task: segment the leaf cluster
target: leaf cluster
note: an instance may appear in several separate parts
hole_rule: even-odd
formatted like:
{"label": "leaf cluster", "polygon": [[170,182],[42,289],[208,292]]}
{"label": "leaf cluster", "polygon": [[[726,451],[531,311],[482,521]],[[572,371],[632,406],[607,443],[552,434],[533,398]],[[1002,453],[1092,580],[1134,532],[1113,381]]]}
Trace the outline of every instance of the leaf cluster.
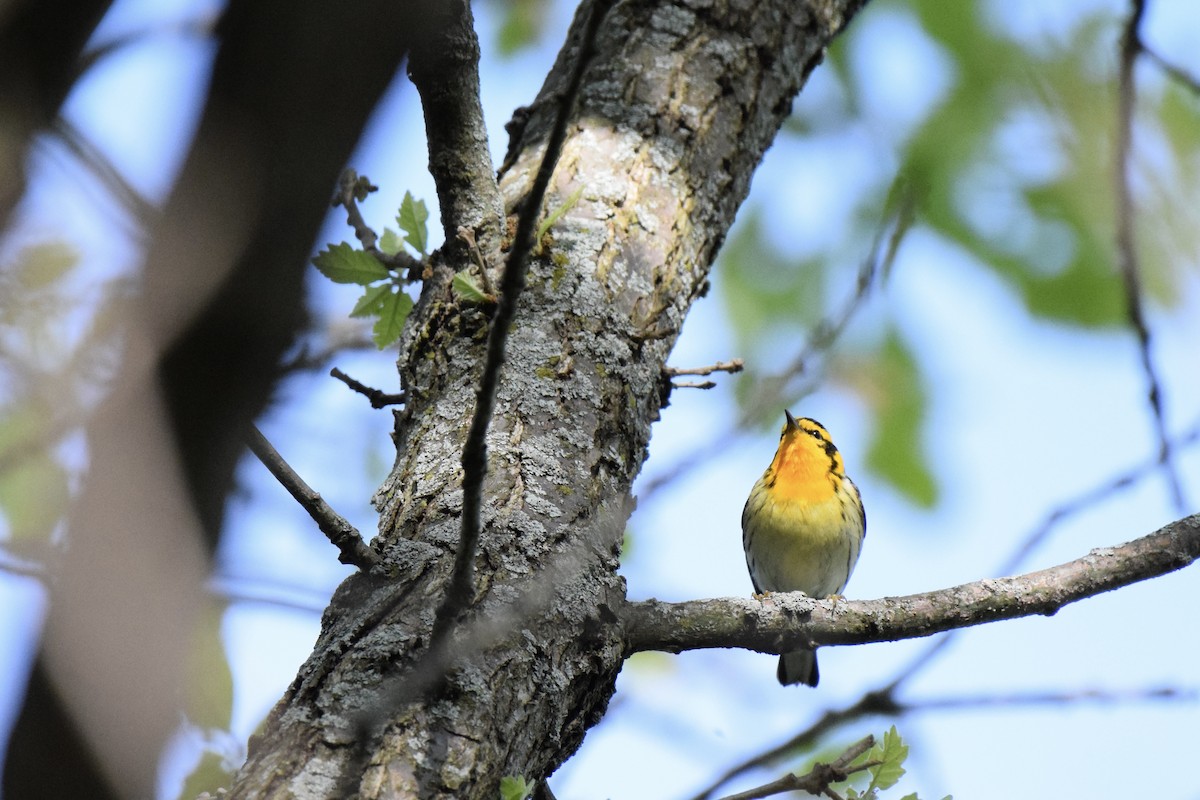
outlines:
{"label": "leaf cluster", "polygon": [[[371,253],[344,242],[329,245],[313,259],[313,263],[322,274],[336,283],[361,285],[365,290],[350,313],[351,318],[374,318],[373,339],[378,348],[382,349],[397,341],[414,302],[405,289],[407,279],[397,271],[388,267]],[[416,200],[407,191],[395,220],[402,234],[386,227],[379,241],[379,250],[386,255],[395,255],[407,246],[423,260],[428,257],[428,211],[424,200]]]}

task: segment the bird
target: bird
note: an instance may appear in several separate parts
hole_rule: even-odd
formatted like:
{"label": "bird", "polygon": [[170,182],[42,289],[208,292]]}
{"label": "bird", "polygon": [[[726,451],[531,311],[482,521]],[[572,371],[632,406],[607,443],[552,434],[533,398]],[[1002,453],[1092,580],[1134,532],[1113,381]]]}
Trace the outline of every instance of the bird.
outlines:
{"label": "bird", "polygon": [[[866,532],[866,517],[859,490],[846,474],[843,459],[825,427],[811,418],[795,418],[788,410],[774,459],[752,488],[742,514],[743,548],[756,596],[777,592],[800,591],[812,598],[838,597],[843,591],[858,560]],[[815,650],[804,648],[781,654],[776,677],[782,685],[804,684],[816,688],[819,676]]]}

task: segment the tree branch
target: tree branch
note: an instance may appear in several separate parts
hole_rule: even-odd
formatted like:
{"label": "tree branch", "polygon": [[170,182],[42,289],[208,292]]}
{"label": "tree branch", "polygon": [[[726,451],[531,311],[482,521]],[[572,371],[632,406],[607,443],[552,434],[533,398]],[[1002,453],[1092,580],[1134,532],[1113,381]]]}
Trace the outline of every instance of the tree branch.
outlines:
{"label": "tree branch", "polygon": [[447,588],[445,599],[439,608],[433,634],[435,643],[443,639],[449,624],[470,602],[474,594],[474,560],[481,529],[482,487],[487,471],[486,433],[494,409],[500,369],[504,362],[507,339],[519,297],[524,288],[528,260],[535,243],[535,231],[542,203],[566,136],[567,124],[581,85],[584,71],[593,54],[595,35],[608,7],[607,3],[599,3],[593,9],[572,71],[568,88],[563,96],[534,182],[520,214],[514,240],[500,285],[499,303],[488,334],[486,358],[472,422],[462,454],[463,476],[463,502],[462,525],[453,574]]}
{"label": "tree branch", "polygon": [[379,557],[364,541],[360,533],[344,518],[325,502],[323,498],[300,478],[256,427],[252,428],[246,439],[249,448],[307,512],[318,525],[320,529],[339,550],[339,562],[352,565],[366,572],[379,563]]}
{"label": "tree branch", "polygon": [[468,0],[429,0],[412,19],[418,29],[410,55],[409,76],[420,94],[425,120],[430,172],[436,184],[449,264],[464,262],[465,245],[458,240],[457,232],[461,226],[475,231],[488,263],[498,264],[503,230],[503,207],[488,147],[488,139],[480,100],[479,65],[480,49]]}
{"label": "tree branch", "polygon": [[673,652],[712,647],[741,647],[775,655],[800,646],[840,645],[902,640],[979,624],[1034,615],[1052,615],[1063,606],[1114,589],[1181,569],[1200,557],[1200,515],[1193,515],[1165,526],[1157,532],[1119,546],[1096,549],[1074,561],[1016,577],[988,579],[928,593],[866,601],[815,600],[798,593],[773,594],[766,599],[723,598],[672,603],[653,600],[627,604],[622,610],[628,651],[661,650]]}
{"label": "tree branch", "polygon": [[1142,368],[1147,385],[1148,399],[1159,446],[1159,458],[1176,510],[1182,514],[1186,506],[1181,480],[1171,461],[1171,450],[1167,433],[1160,381],[1151,356],[1151,335],[1144,315],[1139,264],[1136,249],[1134,229],[1134,204],[1130,182],[1133,119],[1136,97],[1134,70],[1141,47],[1139,30],[1145,10],[1145,0],[1132,0],[1132,9],[1126,23],[1121,40],[1118,97],[1118,120],[1116,136],[1115,195],[1117,266],[1124,282],[1127,316],[1136,335]]}
{"label": "tree branch", "polygon": [[405,402],[405,393],[386,393],[379,389],[367,386],[351,377],[335,366],[330,372],[330,376],[342,382],[348,387],[354,391],[361,394],[367,398],[374,409],[381,409],[390,405],[398,405]]}

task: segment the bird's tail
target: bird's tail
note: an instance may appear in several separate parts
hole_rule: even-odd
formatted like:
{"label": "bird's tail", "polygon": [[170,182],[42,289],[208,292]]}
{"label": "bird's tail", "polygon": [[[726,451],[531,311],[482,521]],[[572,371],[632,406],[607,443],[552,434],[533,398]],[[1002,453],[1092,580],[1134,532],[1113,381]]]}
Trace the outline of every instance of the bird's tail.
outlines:
{"label": "bird's tail", "polygon": [[779,682],[783,685],[804,684],[815,688],[820,680],[815,651],[805,649],[788,652],[780,656],[777,674]]}

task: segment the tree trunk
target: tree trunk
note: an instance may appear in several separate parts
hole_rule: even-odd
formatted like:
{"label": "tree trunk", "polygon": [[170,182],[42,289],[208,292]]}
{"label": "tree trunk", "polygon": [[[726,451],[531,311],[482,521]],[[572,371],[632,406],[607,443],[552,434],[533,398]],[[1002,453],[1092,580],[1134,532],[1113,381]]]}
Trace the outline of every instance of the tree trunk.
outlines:
{"label": "tree trunk", "polygon": [[[602,717],[628,648],[611,608],[623,599],[624,583],[616,574],[630,490],[669,387],[662,369],[690,304],[706,291],[708,271],[761,158],[828,42],[864,2],[718,2],[623,2],[604,18],[542,216],[582,189],[578,202],[556,222],[529,266],[529,281],[518,307],[487,442],[489,456],[474,604],[453,632],[454,661],[441,681],[406,672],[427,652],[432,625],[454,558],[462,520],[461,451],[475,401],[489,321],[487,309],[464,304],[450,290],[452,275],[470,265],[435,263],[401,343],[400,372],[408,403],[396,419],[397,462],[376,497],[382,520],[375,546],[386,560],[385,574],[355,575],[338,588],[314,651],[256,739],[232,792],[235,797],[495,797],[502,775],[544,778],[577,749],[587,729]],[[500,186],[511,223],[530,187],[592,4],[585,2],[522,133]],[[488,264],[494,280],[503,265]]]}

